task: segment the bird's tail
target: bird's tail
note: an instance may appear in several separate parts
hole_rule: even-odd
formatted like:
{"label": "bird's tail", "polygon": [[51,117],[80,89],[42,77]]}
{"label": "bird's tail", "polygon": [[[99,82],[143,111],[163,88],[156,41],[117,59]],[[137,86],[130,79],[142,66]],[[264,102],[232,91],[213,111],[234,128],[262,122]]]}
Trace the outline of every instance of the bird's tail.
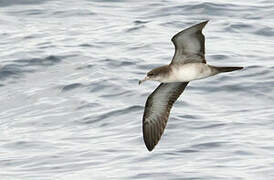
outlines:
{"label": "bird's tail", "polygon": [[243,69],[243,67],[218,67],[214,66],[214,69],[218,72],[216,73],[229,72],[237,70]]}

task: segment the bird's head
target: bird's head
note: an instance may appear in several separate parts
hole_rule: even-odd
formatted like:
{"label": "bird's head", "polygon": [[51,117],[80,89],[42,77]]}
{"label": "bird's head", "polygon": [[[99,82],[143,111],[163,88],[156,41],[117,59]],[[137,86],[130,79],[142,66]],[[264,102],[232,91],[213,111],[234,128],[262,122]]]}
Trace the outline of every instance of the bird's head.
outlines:
{"label": "bird's head", "polygon": [[146,77],[142,80],[139,81],[139,85],[140,84],[147,80],[158,81],[162,82],[167,75],[169,71],[169,66],[167,65],[168,66],[163,66],[156,68],[153,69],[147,73]]}

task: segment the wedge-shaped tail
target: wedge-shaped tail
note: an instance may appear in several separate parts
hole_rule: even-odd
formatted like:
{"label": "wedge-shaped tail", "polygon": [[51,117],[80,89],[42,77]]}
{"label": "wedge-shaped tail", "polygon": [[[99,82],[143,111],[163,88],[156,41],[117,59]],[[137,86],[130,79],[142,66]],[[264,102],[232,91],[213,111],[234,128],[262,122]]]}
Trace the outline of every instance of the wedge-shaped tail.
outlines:
{"label": "wedge-shaped tail", "polygon": [[218,67],[214,66],[214,69],[217,70],[217,73],[229,72],[237,70],[243,69],[243,67]]}

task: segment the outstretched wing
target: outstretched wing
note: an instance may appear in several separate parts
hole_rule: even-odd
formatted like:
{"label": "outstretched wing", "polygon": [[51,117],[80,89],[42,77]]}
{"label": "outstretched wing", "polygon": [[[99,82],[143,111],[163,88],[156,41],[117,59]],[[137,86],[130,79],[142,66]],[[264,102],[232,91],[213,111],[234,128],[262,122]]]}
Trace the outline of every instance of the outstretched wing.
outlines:
{"label": "outstretched wing", "polygon": [[161,83],[148,98],[146,102],[143,118],[143,135],[144,141],[146,146],[149,151],[153,150],[153,149],[160,139],[163,133],[173,104],[184,90],[188,83],[189,82],[177,82],[175,83]]}
{"label": "outstretched wing", "polygon": [[209,21],[205,21],[205,22],[200,23],[190,27],[180,32],[173,36],[172,41],[175,46],[175,53],[172,60],[171,64],[180,63],[184,64],[185,63],[193,62],[206,63],[204,55],[205,53],[205,38],[203,34],[202,35],[202,30],[204,27],[208,22]]}

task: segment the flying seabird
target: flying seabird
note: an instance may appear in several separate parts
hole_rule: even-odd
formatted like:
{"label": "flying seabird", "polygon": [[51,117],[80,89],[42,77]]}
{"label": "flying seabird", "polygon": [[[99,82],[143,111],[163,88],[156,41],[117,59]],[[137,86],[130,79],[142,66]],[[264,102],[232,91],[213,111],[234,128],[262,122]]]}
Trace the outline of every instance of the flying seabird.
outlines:
{"label": "flying seabird", "polygon": [[162,82],[149,96],[146,102],[144,111],[142,128],[143,130],[143,137],[146,147],[151,152],[159,141],[163,133],[167,123],[171,109],[174,103],[184,90],[189,82],[193,80],[201,79],[218,74],[218,73],[229,72],[242,69],[244,67],[218,67],[207,64],[205,58],[205,38],[201,31],[208,22],[209,21],[205,21],[188,28],[180,32],[173,36],[172,41],[175,46],[175,52],[170,64],[153,69],[149,71],[144,79],[139,81],[139,84],[147,80],[157,81]]}

